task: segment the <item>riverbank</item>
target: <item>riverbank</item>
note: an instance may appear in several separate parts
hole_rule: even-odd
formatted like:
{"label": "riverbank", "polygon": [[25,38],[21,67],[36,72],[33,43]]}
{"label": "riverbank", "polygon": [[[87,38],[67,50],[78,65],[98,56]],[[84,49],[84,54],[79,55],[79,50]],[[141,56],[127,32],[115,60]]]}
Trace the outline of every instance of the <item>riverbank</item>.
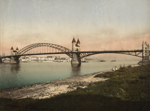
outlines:
{"label": "riverbank", "polygon": [[[123,67],[116,71],[110,71],[95,73],[76,78],[76,80],[81,82],[76,82],[75,83],[74,78],[68,78],[70,82],[68,82],[70,86],[73,82],[76,84],[78,83],[78,84],[83,82],[84,84],[89,80],[89,85],[86,84],[86,88],[82,88],[83,84],[78,86],[75,90],[55,96],[48,98],[45,96],[39,96],[43,98],[34,99],[29,97],[28,98],[20,99],[13,99],[1,98],[0,101],[1,102],[0,106],[0,110],[5,111],[59,111],[111,111],[150,111],[150,105],[149,107],[150,101],[150,65],[142,65],[144,66],[131,67],[131,66],[127,67]],[[63,83],[63,80],[57,80],[63,85],[67,82],[66,79]],[[41,90],[42,89],[36,89],[35,93]],[[30,87],[29,89],[33,86],[27,86],[25,87]],[[26,90],[26,93],[31,93],[30,91],[28,92]],[[101,81],[102,78],[105,81]],[[43,87],[45,84],[47,83],[43,83]],[[44,91],[44,86],[43,89],[41,92]],[[45,99],[42,97],[46,97]],[[71,85],[74,86],[73,84]]]}
{"label": "riverbank", "polygon": [[0,98],[15,99],[21,99],[28,98],[37,99],[41,99],[50,98],[56,95],[58,95],[72,91],[77,89],[78,88],[86,88],[89,84],[94,83],[100,81],[104,81],[108,79],[104,78],[93,78],[98,74],[99,74],[110,71],[112,70],[107,70],[109,71],[95,72],[97,73],[87,74],[82,76],[78,76],[69,78],[63,79],[47,82],[35,84],[22,87],[12,88],[10,89],[0,90]]}

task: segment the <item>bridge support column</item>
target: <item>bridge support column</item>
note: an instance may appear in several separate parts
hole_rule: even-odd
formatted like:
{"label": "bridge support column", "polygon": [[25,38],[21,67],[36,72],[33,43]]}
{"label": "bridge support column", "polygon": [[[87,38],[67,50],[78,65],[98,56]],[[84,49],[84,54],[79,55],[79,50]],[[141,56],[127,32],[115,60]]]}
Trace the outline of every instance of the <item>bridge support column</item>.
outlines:
{"label": "bridge support column", "polygon": [[142,53],[142,61],[149,61],[149,57],[150,55],[149,52],[150,54],[149,49],[149,43],[148,45],[145,41],[145,44],[143,41],[142,48],[143,52]]}
{"label": "bridge support column", "polygon": [[2,59],[0,55],[0,63],[2,63]]}
{"label": "bridge support column", "polygon": [[19,63],[19,57],[11,57],[10,59],[10,63]]}
{"label": "bridge support column", "polygon": [[72,67],[76,67],[81,65],[81,60],[79,54],[73,53],[73,57],[71,61],[71,63]]}

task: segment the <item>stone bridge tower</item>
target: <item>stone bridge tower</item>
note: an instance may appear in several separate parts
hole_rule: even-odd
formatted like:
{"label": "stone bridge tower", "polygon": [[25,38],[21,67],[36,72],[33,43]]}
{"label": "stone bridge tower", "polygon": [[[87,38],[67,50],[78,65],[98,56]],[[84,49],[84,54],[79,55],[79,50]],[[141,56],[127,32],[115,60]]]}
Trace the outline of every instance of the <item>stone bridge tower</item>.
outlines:
{"label": "stone bridge tower", "polygon": [[2,59],[0,54],[0,63],[2,63]]}
{"label": "stone bridge tower", "polygon": [[149,59],[150,54],[149,49],[149,44],[148,44],[145,42],[143,42],[142,45],[142,51],[143,49],[142,56],[142,61],[148,61]]}
{"label": "stone bridge tower", "polygon": [[[81,64],[80,54],[78,53],[73,53],[72,61],[71,62],[72,66],[80,66]],[[80,41],[78,38],[77,43],[74,37],[73,39],[72,42],[72,52],[79,52],[80,50]]]}
{"label": "stone bridge tower", "polygon": [[18,46],[15,51],[12,46],[10,50],[11,50],[11,55],[10,62],[13,63],[18,63],[19,61],[19,57],[18,56],[14,57],[12,56],[17,55],[18,55],[18,50],[19,52]]}

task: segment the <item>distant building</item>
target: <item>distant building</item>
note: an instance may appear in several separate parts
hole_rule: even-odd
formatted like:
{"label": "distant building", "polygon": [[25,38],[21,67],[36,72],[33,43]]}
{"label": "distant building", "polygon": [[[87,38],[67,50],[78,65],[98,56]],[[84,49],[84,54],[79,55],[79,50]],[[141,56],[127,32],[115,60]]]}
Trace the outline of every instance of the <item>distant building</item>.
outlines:
{"label": "distant building", "polygon": [[55,59],[56,60],[60,60],[60,56],[56,56]]}
{"label": "distant building", "polygon": [[46,61],[46,58],[44,57],[40,57],[41,62],[42,61]]}
{"label": "distant building", "polygon": [[32,61],[32,58],[30,57],[27,59],[30,61]]}
{"label": "distant building", "polygon": [[40,57],[37,57],[37,61],[40,61],[41,60]]}
{"label": "distant building", "polygon": [[63,57],[59,58],[62,60],[67,60],[67,58]]}
{"label": "distant building", "polygon": [[47,58],[55,58],[55,56],[47,56]]}

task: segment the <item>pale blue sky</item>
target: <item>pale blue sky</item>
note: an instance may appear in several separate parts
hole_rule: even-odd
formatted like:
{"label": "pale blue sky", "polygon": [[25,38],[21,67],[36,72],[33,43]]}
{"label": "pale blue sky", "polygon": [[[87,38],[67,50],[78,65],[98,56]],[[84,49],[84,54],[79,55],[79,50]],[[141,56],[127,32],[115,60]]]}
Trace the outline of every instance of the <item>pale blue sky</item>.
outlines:
{"label": "pale blue sky", "polygon": [[[130,40],[137,42],[141,41],[141,43],[136,43],[135,47],[141,47],[142,40],[150,40],[150,7],[149,9],[150,4],[150,0],[0,0],[0,36],[2,48],[6,50],[10,50],[8,48],[12,46],[17,47],[15,46],[23,47],[29,44],[37,42],[47,42],[59,44],[67,47],[71,49],[71,41],[73,37],[79,38],[82,44],[82,49],[85,50],[89,49],[91,50],[106,49],[103,47],[112,47],[110,46],[106,46],[105,43],[110,43],[112,40],[114,49],[116,48],[115,45],[118,46],[117,42],[120,42],[128,40],[130,44]],[[95,44],[100,46],[100,48],[96,48]],[[125,46],[121,46],[121,48],[125,49]]]}

